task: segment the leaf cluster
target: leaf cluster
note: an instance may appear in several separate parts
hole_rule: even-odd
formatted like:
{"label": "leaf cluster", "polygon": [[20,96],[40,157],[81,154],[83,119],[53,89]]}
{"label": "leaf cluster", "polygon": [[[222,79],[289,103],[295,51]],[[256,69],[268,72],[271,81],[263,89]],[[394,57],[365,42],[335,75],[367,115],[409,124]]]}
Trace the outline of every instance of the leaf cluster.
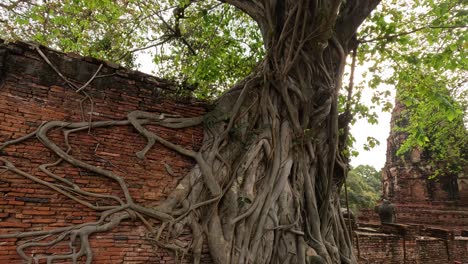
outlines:
{"label": "leaf cluster", "polygon": [[[416,147],[428,152],[435,163],[458,163],[453,167],[462,168],[466,162],[466,151],[467,125],[466,114],[468,102],[466,45],[468,38],[466,32],[468,19],[463,1],[453,0],[424,0],[412,1],[395,0],[383,2],[361,30],[359,38],[360,44],[358,56],[361,64],[373,62],[368,68],[366,85],[374,89],[381,87],[395,87],[398,101],[403,103],[408,109],[405,114],[407,125],[398,129],[409,136],[397,154],[401,155]],[[390,91],[377,91],[373,98],[373,103],[382,104],[387,111],[391,105],[383,100]],[[368,112],[357,103],[356,108],[358,112]]]}
{"label": "leaf cluster", "polygon": [[215,97],[251,71],[265,54],[260,34],[252,19],[232,6],[215,1],[163,0],[159,1],[143,0],[62,0],[46,1],[34,0],[30,1],[6,0],[0,7],[0,39],[30,41],[57,49],[64,52],[73,52],[110,61],[134,68],[138,67],[138,58],[145,55],[144,52],[150,51],[156,66],[154,73],[161,77],[172,79],[194,90],[195,95],[205,98]]}
{"label": "leaf cluster", "polygon": [[135,57],[126,52],[136,44],[142,43],[143,39],[139,32],[139,23],[137,18],[142,16],[136,5],[136,1],[128,0],[86,0],[30,1],[6,0],[0,7],[0,37],[10,40],[17,40],[30,41],[57,49],[66,52],[72,52],[120,63],[128,67],[135,67]]}
{"label": "leaf cluster", "polygon": [[[349,209],[355,213],[360,209],[369,208],[373,208],[376,204],[380,197],[381,191],[381,187],[380,172],[373,167],[368,165],[360,165],[355,168],[351,169],[348,174],[347,181],[348,197]],[[346,205],[346,201],[345,192],[341,190],[341,205],[344,206]]]}

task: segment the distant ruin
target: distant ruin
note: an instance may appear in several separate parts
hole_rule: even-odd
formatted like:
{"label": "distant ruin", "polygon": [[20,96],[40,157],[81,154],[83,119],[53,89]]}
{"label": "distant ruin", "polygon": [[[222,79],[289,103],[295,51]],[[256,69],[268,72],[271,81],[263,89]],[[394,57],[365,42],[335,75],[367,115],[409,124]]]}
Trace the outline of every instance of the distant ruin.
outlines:
{"label": "distant ruin", "polygon": [[405,107],[397,101],[392,114],[391,131],[387,141],[387,158],[382,173],[382,196],[390,201],[396,206],[397,218],[396,224],[381,224],[377,213],[371,209],[362,210],[359,212],[358,223],[359,228],[355,232],[355,247],[361,263],[406,263],[438,263],[453,263],[457,261],[464,263],[468,262],[468,174],[452,175],[443,175],[436,179],[430,179],[433,169],[430,164],[428,154],[415,149],[402,156],[397,156],[396,153],[407,136],[403,133],[397,131],[395,124],[404,125],[405,119],[401,117]]}
{"label": "distant ruin", "polygon": [[[387,158],[384,170],[382,175],[383,191],[383,196],[396,203],[403,204],[428,204],[433,205],[442,204],[446,206],[455,205],[468,206],[468,176],[467,172],[458,174],[445,174],[431,180],[434,169],[430,162],[430,153],[415,148],[411,151],[403,156],[397,156],[397,152],[407,136],[402,132],[398,132],[393,129],[387,141]],[[397,125],[402,126],[408,121],[401,115],[405,107],[397,101],[392,117],[392,126],[393,128]]]}

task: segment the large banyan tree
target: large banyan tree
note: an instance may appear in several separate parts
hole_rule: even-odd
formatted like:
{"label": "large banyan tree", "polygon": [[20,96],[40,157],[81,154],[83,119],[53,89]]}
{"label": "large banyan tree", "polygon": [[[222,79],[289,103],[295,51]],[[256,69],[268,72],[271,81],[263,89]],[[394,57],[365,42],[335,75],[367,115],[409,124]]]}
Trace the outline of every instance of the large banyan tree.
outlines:
{"label": "large banyan tree", "polygon": [[[356,36],[358,28],[381,1],[377,0],[227,0],[221,2],[234,6],[253,19],[263,41],[264,55],[245,78],[226,90],[215,102],[215,108],[203,118],[182,118],[166,116],[162,113],[131,112],[127,120],[71,123],[57,121],[46,123],[30,136],[36,135],[40,141],[60,157],[59,162],[66,162],[104,176],[119,183],[125,197],[115,198],[116,204],[105,208],[90,204],[84,205],[102,211],[102,218],[94,223],[49,231],[15,235],[21,237],[33,235],[56,234],[58,239],[48,243],[57,243],[66,239],[81,243],[80,250],[70,255],[55,255],[44,257],[51,260],[69,258],[75,260],[85,256],[88,264],[92,262],[92,252],[87,239],[93,233],[106,231],[136,216],[160,220],[161,224],[147,227],[157,235],[179,225],[191,228],[194,241],[191,246],[194,263],[199,263],[203,243],[207,243],[213,261],[220,264],[255,263],[357,263],[352,248],[352,241],[340,210],[339,191],[346,178],[348,159],[345,153],[349,115],[339,115],[338,97],[346,60],[359,43]],[[61,150],[47,135],[49,130],[59,127],[66,130],[65,139],[69,134],[112,125],[131,125],[148,140],[147,146],[136,155],[141,158],[157,142],[195,160],[197,164],[180,182],[176,189],[157,208],[146,208],[133,202],[123,178],[111,172],[83,162],[73,156],[73,149]],[[174,16],[171,20],[156,11],[151,14],[159,18],[166,27],[162,39],[149,46],[162,45],[175,39],[190,53],[195,54],[206,47],[205,43],[190,42],[186,37],[190,34],[180,21],[189,18],[186,13],[192,4],[203,5],[204,1],[189,1],[181,1],[177,8],[171,9]],[[205,133],[203,144],[198,152],[191,151],[163,139],[145,128],[146,124],[155,122],[164,127],[179,128],[204,123]],[[127,54],[113,49],[115,42],[109,41],[117,37],[124,48],[126,39],[131,38],[132,34],[119,34],[119,27],[115,27],[96,44],[98,49],[110,51],[109,56],[130,63]],[[2,157],[0,166],[24,176],[12,163]],[[217,21],[207,15],[214,6],[207,6],[202,13],[204,22],[216,25]],[[177,245],[155,239],[157,245],[176,251],[180,250]],[[108,1],[107,14],[124,17],[111,6],[118,1]],[[205,76],[211,70],[202,68],[192,73]],[[21,245],[20,252],[29,246],[37,246],[40,241]],[[47,164],[42,167],[49,175],[55,176],[46,169],[55,164]],[[5,143],[0,148],[19,142],[14,140]],[[233,63],[232,57],[221,58],[227,63]],[[227,38],[238,33],[227,31]],[[145,23],[143,14],[137,23]],[[41,41],[47,34],[35,38]],[[33,258],[22,254],[27,261]],[[197,34],[197,26],[190,29]],[[86,16],[94,16],[92,10]],[[216,47],[220,50],[225,43]],[[62,20],[63,25],[70,21]],[[68,83],[75,89],[80,88]]]}

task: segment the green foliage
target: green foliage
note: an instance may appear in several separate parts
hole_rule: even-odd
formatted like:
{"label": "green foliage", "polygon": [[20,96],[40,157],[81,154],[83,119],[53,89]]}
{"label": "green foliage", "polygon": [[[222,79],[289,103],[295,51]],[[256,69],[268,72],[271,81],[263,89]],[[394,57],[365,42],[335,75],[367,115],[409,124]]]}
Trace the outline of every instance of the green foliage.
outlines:
{"label": "green foliage", "polygon": [[[198,5],[191,4],[185,7],[184,18],[179,19],[171,18],[165,22],[180,26],[182,41],[178,40],[170,42],[167,46],[158,47],[159,56],[155,56],[155,62],[163,66],[159,68],[159,74],[189,83],[198,87],[195,94],[200,97],[214,97],[218,95],[224,90],[233,85],[237,80],[248,75],[264,55],[263,45],[260,34],[255,24],[248,16],[231,6],[214,1],[206,1]],[[164,28],[161,24],[159,28]],[[157,31],[157,27],[152,30]]]}
{"label": "green foliage", "polygon": [[[348,196],[348,200],[350,209],[355,213],[360,209],[369,208],[373,208],[376,204],[380,197],[381,191],[381,186],[380,173],[374,167],[367,165],[360,165],[355,168],[349,171],[347,179]],[[341,203],[342,207],[346,207],[345,192],[343,189],[341,192]]]}
{"label": "green foliage", "polygon": [[136,43],[142,42],[142,36],[134,33],[138,23],[134,18],[141,15],[133,1],[119,0],[88,0],[32,1],[24,1],[6,0],[0,9],[1,25],[4,29],[0,34],[0,38],[17,39],[30,41],[55,48],[65,52],[76,52],[87,56],[91,56],[121,63],[127,66],[134,66],[134,57],[125,53]]}
{"label": "green foliage", "polygon": [[256,26],[248,16],[231,6],[213,0],[198,2],[183,0],[164,0],[160,1],[144,0],[85,0],[27,1],[7,0],[0,8],[0,37],[4,38],[31,41],[67,52],[73,52],[119,63],[129,67],[136,67],[136,53],[152,48],[158,76],[172,79],[195,88],[195,94],[200,97],[213,97],[249,73],[264,54],[261,38]]}
{"label": "green foliage", "polygon": [[[464,168],[468,163],[468,132],[465,127],[462,118],[457,114],[450,115],[440,114],[440,107],[436,100],[431,102],[427,97],[416,97],[410,101],[417,100],[421,102],[417,108],[411,103],[407,104],[406,118],[398,128],[396,129],[409,135],[397,153],[398,155],[402,155],[417,147],[423,150],[429,158],[430,163],[434,169],[434,173],[431,178],[447,175],[456,175],[464,170]],[[455,107],[454,111],[461,111],[461,107],[454,101],[450,97],[446,97],[445,103]],[[400,99],[405,102],[408,100]]]}
{"label": "green foliage", "polygon": [[[446,163],[457,172],[466,164],[467,134],[465,117],[468,103],[468,95],[466,74],[468,61],[466,51],[467,37],[466,31],[468,19],[464,11],[466,7],[462,1],[454,0],[437,0],[399,1],[393,0],[382,3],[361,31],[361,41],[359,57],[361,63],[372,61],[373,65],[368,69],[372,76],[368,83],[373,89],[383,84],[396,87],[398,100],[409,109],[406,114],[407,124],[399,129],[409,135],[397,154],[404,154],[416,146],[429,154],[434,164]],[[375,96],[375,102],[379,102],[380,96]]]}

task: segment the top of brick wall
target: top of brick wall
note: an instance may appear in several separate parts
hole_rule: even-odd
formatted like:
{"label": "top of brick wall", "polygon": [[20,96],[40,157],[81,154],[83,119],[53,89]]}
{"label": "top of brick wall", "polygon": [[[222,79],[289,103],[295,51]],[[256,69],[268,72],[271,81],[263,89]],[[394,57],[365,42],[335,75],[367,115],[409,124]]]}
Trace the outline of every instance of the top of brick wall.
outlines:
{"label": "top of brick wall", "polygon": [[[148,96],[155,98],[160,97],[169,97],[176,101],[207,107],[209,103],[205,101],[189,96],[184,92],[186,88],[172,81],[125,68],[117,64],[97,59],[92,57],[82,56],[75,53],[63,53],[44,46],[38,46],[41,50],[58,70],[71,81],[79,86],[87,82],[95,73],[101,64],[103,65],[102,69],[98,72],[98,77],[93,80],[90,86],[105,90],[111,87],[114,89],[125,89],[127,94],[134,95],[140,95],[141,90],[145,90]],[[37,78],[37,83],[46,86],[61,84],[66,84],[63,80],[41,57],[35,49],[36,45],[24,42],[6,42],[0,38],[0,85],[7,73],[18,73],[31,75]],[[93,89],[88,88],[89,93],[94,93]],[[28,58],[24,61],[20,58]]]}

